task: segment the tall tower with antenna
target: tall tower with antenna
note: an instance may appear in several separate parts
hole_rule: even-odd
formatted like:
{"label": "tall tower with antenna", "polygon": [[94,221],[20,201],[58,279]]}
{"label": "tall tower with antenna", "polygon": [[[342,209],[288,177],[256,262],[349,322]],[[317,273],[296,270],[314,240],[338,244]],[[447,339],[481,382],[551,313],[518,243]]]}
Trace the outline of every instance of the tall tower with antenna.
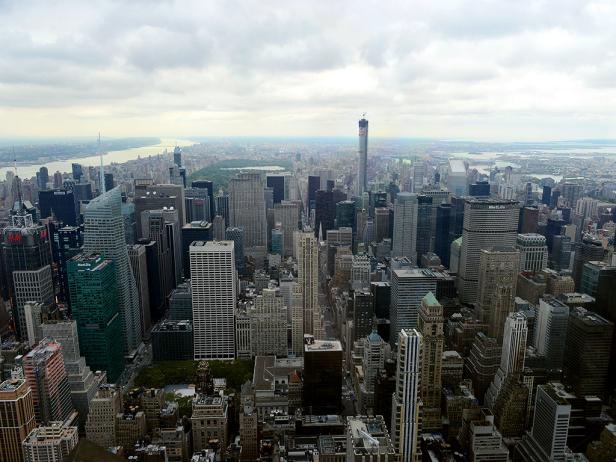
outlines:
{"label": "tall tower with antenna", "polygon": [[359,161],[358,168],[357,191],[358,196],[361,196],[367,189],[367,159],[368,137],[368,120],[365,118],[366,114],[364,113],[359,121]]}

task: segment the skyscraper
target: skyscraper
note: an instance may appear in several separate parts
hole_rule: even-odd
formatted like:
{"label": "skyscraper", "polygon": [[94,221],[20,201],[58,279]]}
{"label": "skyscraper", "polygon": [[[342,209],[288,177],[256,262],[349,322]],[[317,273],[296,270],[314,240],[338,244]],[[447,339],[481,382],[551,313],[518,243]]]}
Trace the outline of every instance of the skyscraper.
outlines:
{"label": "skyscraper", "polygon": [[293,238],[294,232],[298,230],[299,224],[300,208],[298,202],[282,200],[282,201],[274,205],[274,219],[276,223],[280,223],[280,229],[283,234],[283,257],[293,256]]}
{"label": "skyscraper", "polygon": [[545,236],[533,233],[526,234],[518,234],[516,245],[520,253],[520,271],[527,272],[537,272],[546,268],[548,260],[548,251]]}
{"label": "skyscraper", "polygon": [[495,247],[515,247],[517,236],[517,228],[519,216],[518,207],[518,201],[473,198],[466,200],[465,205],[461,251],[458,276],[459,280],[458,287],[460,294],[460,300],[465,303],[476,303],[478,295],[478,284],[479,262],[482,249],[489,249]]}
{"label": "skyscraper", "polygon": [[283,305],[283,299],[276,289],[264,288],[261,295],[259,295],[255,298],[254,307],[249,314],[251,321],[251,345],[254,356],[261,356],[274,355],[278,357],[282,357],[287,356],[288,351],[287,344],[287,307]]}
{"label": "skyscraper", "polygon": [[234,241],[234,249],[235,267],[240,275],[244,274],[245,261],[244,260],[244,248],[245,236],[243,228],[233,227],[228,227],[225,231],[224,239],[228,241]]}
{"label": "skyscraper", "polygon": [[581,243],[576,244],[573,266],[573,278],[577,289],[580,289],[584,264],[593,261],[599,261],[603,260],[605,253],[602,242],[597,236],[587,234],[583,236]]}
{"label": "skyscraper", "polygon": [[302,293],[304,320],[304,334],[309,334],[314,335],[317,339],[321,338],[322,332],[321,333],[320,311],[318,293],[318,251],[316,238],[309,232],[296,232],[295,236],[295,240],[297,248],[298,268],[298,280]]}
{"label": "skyscraper", "polygon": [[423,404],[422,411],[422,429],[428,432],[441,429],[442,425],[441,418],[441,389],[442,377],[441,373],[444,338],[443,323],[444,325],[443,308],[430,291],[422,300],[417,323],[417,331],[421,333],[423,338],[422,350],[420,396]]}
{"label": "skyscraper", "polygon": [[9,293],[13,301],[14,316],[18,335],[22,338],[26,339],[26,329],[25,318],[23,310],[26,301],[37,301],[47,305],[53,301],[53,291],[51,267],[51,256],[48,230],[45,226],[34,224],[32,215],[27,213],[20,201],[18,213],[10,216],[11,224],[3,229],[2,252],[3,264],[9,287]]}
{"label": "skyscraper", "polygon": [[417,327],[417,322],[418,312],[422,299],[430,292],[437,293],[437,279],[433,272],[429,270],[409,269],[397,269],[392,271],[391,294],[391,308],[390,312],[391,320],[391,333],[390,340],[392,343],[398,340],[398,334],[403,329],[411,329]]}
{"label": "skyscraper", "polygon": [[567,335],[567,340],[565,345],[564,372],[565,381],[573,387],[576,395],[581,396],[593,395],[605,398],[610,358],[610,352],[614,330],[614,324],[601,316],[593,312],[580,307],[576,307],[570,311]]}
{"label": "skyscraper", "polygon": [[416,263],[420,264],[422,255],[423,255],[431,251],[431,242],[433,234],[432,229],[432,217],[433,207],[432,202],[433,198],[427,195],[422,194],[417,196],[417,215],[416,248]]}
{"label": "skyscraper", "polygon": [[419,395],[420,387],[421,360],[423,339],[421,333],[415,329],[403,330],[398,333],[398,349],[396,375],[396,386],[392,401],[392,416],[391,431],[392,441],[404,461],[417,462],[421,460],[421,452],[418,442],[420,423],[419,415],[421,399]]}
{"label": "skyscraper", "polygon": [[392,256],[397,257],[408,257],[412,262],[416,263],[417,252],[416,248],[417,242],[418,201],[416,194],[403,192],[398,194],[394,206],[394,220]]}
{"label": "skyscraper", "polygon": [[240,227],[244,229],[244,247],[245,252],[253,248],[258,247],[264,250],[267,244],[267,229],[264,190],[265,185],[261,174],[257,173],[241,173],[229,180],[229,207],[231,226],[236,227]]}
{"label": "skyscraper", "polygon": [[53,215],[57,220],[66,226],[77,226],[78,220],[77,206],[73,191],[69,189],[54,189],[50,190],[39,191],[39,206],[41,218],[46,218]]}
{"label": "skyscraper", "polygon": [[23,357],[23,369],[25,378],[32,391],[32,395],[37,423],[46,424],[56,420],[65,421],[73,410],[68,379],[64,364],[61,345],[52,339],[44,339],[28,353]]}
{"label": "skyscraper", "polygon": [[368,139],[368,120],[363,118],[359,120],[359,151],[358,149],[359,157],[358,167],[357,188],[357,194],[360,195],[365,191],[367,191],[367,161]]}
{"label": "skyscraper", "polygon": [[516,293],[517,276],[519,271],[519,251],[511,247],[481,249],[480,254],[478,281],[478,302],[476,307],[479,319],[488,324],[488,335],[501,343],[503,336],[503,326],[508,315],[513,309],[513,304]]}
{"label": "skyscraper", "polygon": [[234,322],[234,313],[237,299],[235,262],[233,241],[220,241],[210,242],[196,241],[190,247],[190,254],[193,318],[194,346],[195,360],[220,359],[234,359],[235,355]]}
{"label": "skyscraper", "polygon": [[93,369],[106,371],[109,381],[114,382],[118,379],[124,368],[124,357],[122,347],[122,328],[119,307],[117,278],[114,262],[97,254],[84,254],[78,255],[68,262],[69,286],[73,316],[77,323],[77,327],[81,349],[88,365]]}
{"label": "skyscraper", "polygon": [[144,245],[140,244],[132,244],[127,246],[132,270],[139,296],[140,317],[142,337],[149,340],[151,327],[151,319],[150,302],[147,257],[146,249]]}
{"label": "skyscraper", "polygon": [[36,426],[32,392],[26,381],[22,379],[10,379],[0,383],[0,461],[5,462],[19,462],[23,461],[22,443],[28,435]]}
{"label": "skyscraper", "polygon": [[526,462],[543,461],[565,461],[565,452],[567,448],[567,440],[571,410],[571,406],[565,398],[559,395],[565,390],[560,390],[551,383],[537,386],[534,413],[534,418],[531,431],[526,434],[521,442],[516,447],[516,459]]}
{"label": "skyscraper", "polygon": [[84,253],[101,253],[104,258],[113,261],[115,270],[116,283],[124,344],[124,352],[129,353],[135,350],[142,338],[139,299],[135,281],[130,264],[125,238],[123,219],[121,213],[121,194],[119,186],[91,200],[87,207],[84,216],[85,233],[84,238]]}
{"label": "skyscraper", "polygon": [[328,341],[316,340],[311,336],[308,337],[304,346],[304,373],[303,404],[308,413],[317,415],[322,414],[339,414],[342,404],[342,369],[343,351],[340,341]]}
{"label": "skyscraper", "polygon": [[557,299],[550,296],[545,296],[540,299],[535,322],[534,341],[534,345],[538,354],[545,356],[546,364],[547,368],[558,369],[562,368],[565,349],[566,345],[569,311],[569,307]]}

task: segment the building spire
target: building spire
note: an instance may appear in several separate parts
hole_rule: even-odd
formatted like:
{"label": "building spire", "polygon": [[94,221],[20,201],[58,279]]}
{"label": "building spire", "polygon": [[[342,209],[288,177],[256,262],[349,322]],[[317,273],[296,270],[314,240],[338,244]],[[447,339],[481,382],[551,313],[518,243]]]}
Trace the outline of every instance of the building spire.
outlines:
{"label": "building spire", "polygon": [[101,194],[103,194],[107,191],[105,189],[104,172],[103,153],[101,149],[101,140],[100,133],[99,131],[98,138],[98,148],[100,159],[100,188]]}

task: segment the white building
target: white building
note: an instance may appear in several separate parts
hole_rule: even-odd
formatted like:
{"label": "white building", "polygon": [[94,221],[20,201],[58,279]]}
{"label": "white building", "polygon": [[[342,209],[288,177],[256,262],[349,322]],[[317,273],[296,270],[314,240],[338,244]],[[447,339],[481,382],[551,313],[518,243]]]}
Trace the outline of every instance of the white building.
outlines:
{"label": "white building", "polygon": [[520,271],[527,272],[539,272],[547,267],[548,257],[548,250],[545,236],[534,233],[530,233],[526,234],[518,234],[516,245],[520,253]]}
{"label": "white building", "polygon": [[234,330],[234,315],[237,299],[237,291],[234,248],[234,241],[212,241],[208,242],[196,241],[189,248],[191,276],[194,344],[194,360],[221,359],[234,359],[235,355]]}

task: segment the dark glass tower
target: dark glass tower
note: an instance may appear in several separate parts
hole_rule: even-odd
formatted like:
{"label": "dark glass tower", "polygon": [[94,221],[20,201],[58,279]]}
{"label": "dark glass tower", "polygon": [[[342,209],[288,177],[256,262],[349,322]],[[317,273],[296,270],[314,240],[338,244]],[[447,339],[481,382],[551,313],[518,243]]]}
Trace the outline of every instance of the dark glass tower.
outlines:
{"label": "dark glass tower", "polygon": [[266,186],[273,189],[273,204],[281,203],[280,202],[285,199],[284,195],[285,187],[285,175],[275,175],[269,174],[266,178]]}
{"label": "dark glass tower", "polygon": [[315,206],[316,197],[316,193],[320,188],[320,176],[308,176],[308,205],[309,209],[313,209]]}
{"label": "dark glass tower", "polygon": [[39,208],[41,218],[46,218],[51,216],[55,216],[56,220],[67,226],[76,226],[78,219],[77,208],[74,191],[65,189],[48,190],[39,191]]}
{"label": "dark glass tower", "polygon": [[207,189],[210,203],[210,215],[214,216],[215,207],[214,194],[214,186],[212,181],[206,180],[196,180],[191,183],[192,188]]}
{"label": "dark glass tower", "polygon": [[118,289],[116,280],[114,263],[98,254],[79,254],[68,262],[69,287],[73,317],[77,323],[80,348],[88,366],[94,370],[105,370],[110,383],[115,382],[123,371],[124,363],[122,328],[118,299]]}
{"label": "dark glass tower", "polygon": [[420,262],[422,256],[430,251],[432,235],[431,229],[432,211],[432,197],[425,195],[418,195],[417,198],[418,205],[417,224],[417,240],[416,244],[417,258],[416,262]]}
{"label": "dark glass tower", "polygon": [[436,219],[435,252],[439,257],[443,265],[448,268],[450,263],[450,245],[451,247],[450,237],[452,204],[440,204],[436,211]]}

